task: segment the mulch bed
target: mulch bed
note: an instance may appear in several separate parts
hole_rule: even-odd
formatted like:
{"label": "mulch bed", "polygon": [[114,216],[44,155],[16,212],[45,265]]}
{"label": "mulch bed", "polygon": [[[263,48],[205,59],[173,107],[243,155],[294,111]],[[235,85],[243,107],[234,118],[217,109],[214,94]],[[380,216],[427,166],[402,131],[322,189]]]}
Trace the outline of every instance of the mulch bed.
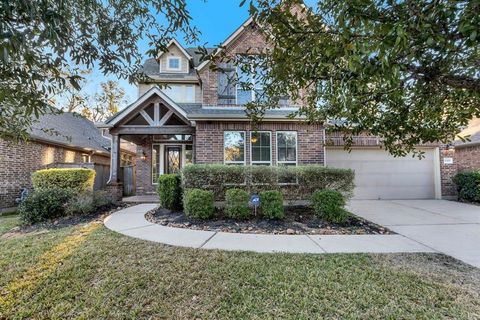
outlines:
{"label": "mulch bed", "polygon": [[352,216],[346,223],[341,224],[328,222],[320,219],[315,216],[311,208],[303,206],[285,208],[286,216],[284,220],[266,220],[261,217],[254,217],[248,220],[234,220],[223,216],[222,212],[217,212],[217,217],[211,220],[204,220],[189,218],[182,212],[173,212],[169,210],[161,208],[151,211],[146,214],[146,219],[150,222],[170,227],[185,228],[197,230],[239,233],[270,234],[305,234],[328,235],[346,235],[377,234],[395,234],[392,231],[356,216]]}

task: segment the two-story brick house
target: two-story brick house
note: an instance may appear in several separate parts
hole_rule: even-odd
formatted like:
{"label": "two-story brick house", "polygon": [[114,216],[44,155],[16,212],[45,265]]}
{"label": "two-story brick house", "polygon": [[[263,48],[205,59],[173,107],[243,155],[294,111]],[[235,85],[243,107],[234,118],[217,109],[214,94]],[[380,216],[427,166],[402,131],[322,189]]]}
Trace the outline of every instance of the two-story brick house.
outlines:
{"label": "two-story brick house", "polygon": [[[299,118],[291,119],[286,117],[299,106],[283,100],[279,109],[267,111],[261,123],[254,129],[243,105],[255,98],[253,92],[225,81],[226,74],[231,73],[241,78],[240,69],[230,65],[226,66],[215,61],[201,61],[194,48],[184,48],[174,39],[168,46],[168,50],[145,62],[144,71],[150,78],[149,82],[138,83],[139,99],[107,121],[104,125],[112,136],[112,163],[111,184],[113,190],[119,181],[117,152],[120,138],[137,143],[136,191],[138,195],[153,193],[158,175],[176,172],[189,163],[219,163],[243,165],[293,165],[316,164],[356,169],[356,198],[368,199],[440,198],[448,195],[448,164],[443,166],[444,153],[438,145],[422,147],[426,158],[420,161],[411,157],[395,158],[380,149],[381,141],[371,136],[358,137],[356,146],[351,153],[343,150],[341,136],[326,137],[323,124],[308,124]],[[226,56],[261,53],[268,44],[266,37],[252,19],[248,19],[220,46]],[[210,63],[218,63],[218,68],[211,68]],[[327,146],[327,140],[332,142],[333,146]]]}

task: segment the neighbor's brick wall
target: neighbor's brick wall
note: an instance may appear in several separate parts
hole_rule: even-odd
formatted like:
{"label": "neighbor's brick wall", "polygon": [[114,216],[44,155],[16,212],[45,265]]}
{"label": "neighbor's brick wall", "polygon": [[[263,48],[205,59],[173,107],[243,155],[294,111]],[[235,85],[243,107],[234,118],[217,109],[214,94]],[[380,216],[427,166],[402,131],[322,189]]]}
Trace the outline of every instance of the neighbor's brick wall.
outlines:
{"label": "neighbor's brick wall", "polygon": [[463,146],[455,148],[455,161],[457,165],[459,171],[478,170],[480,169],[480,144],[475,146]]}
{"label": "neighbor's brick wall", "polygon": [[[196,163],[223,163],[224,158],[223,149],[224,131],[238,130],[239,131],[246,131],[246,163],[250,165],[250,131],[254,131],[250,123],[244,122],[197,122],[196,131],[195,153]],[[322,125],[310,125],[292,122],[288,123],[274,122],[263,122],[258,125],[257,130],[262,131],[272,131],[272,157],[273,165],[276,165],[276,131],[297,131],[298,149],[298,164],[324,164],[324,149],[323,145],[324,135],[324,131]]]}
{"label": "neighbor's brick wall", "polygon": [[[33,141],[14,144],[0,139],[0,208],[6,208],[15,206],[15,200],[19,195],[22,187],[31,188],[31,174],[35,171],[53,166],[57,163],[66,163],[81,162],[81,155],[85,152],[45,144]],[[109,164],[109,158],[102,156],[93,156],[92,161],[104,164]]]}

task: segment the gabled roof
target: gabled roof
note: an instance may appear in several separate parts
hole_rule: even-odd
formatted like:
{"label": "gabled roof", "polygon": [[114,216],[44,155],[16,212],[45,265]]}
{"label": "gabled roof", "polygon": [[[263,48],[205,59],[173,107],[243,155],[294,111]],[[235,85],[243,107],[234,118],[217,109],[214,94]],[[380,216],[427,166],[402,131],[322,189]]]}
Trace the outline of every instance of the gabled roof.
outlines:
{"label": "gabled roof", "polygon": [[469,136],[470,141],[462,142],[458,137],[455,143],[455,147],[464,147],[478,145],[480,144],[480,118],[475,118],[471,120],[470,119],[469,125],[462,131],[457,135],[463,137]]}
{"label": "gabled roof", "polygon": [[[253,22],[253,17],[250,17],[236,30],[221,44],[219,48],[218,47],[213,55],[214,56],[218,55],[221,51],[231,43],[238,38],[238,36],[242,34],[245,29]],[[205,60],[197,67],[195,68],[199,71],[206,67],[211,61],[209,60]]]}
{"label": "gabled roof", "polygon": [[[169,46],[175,45],[179,48],[182,53],[190,60],[192,60],[192,57],[183,47],[174,37],[169,43],[167,46],[167,49],[171,47]],[[167,51],[159,53],[158,58],[160,58],[164,53],[168,52],[168,49]]]}
{"label": "gabled roof", "polygon": [[188,119],[186,112],[176,103],[164,93],[157,86],[153,86],[133,103],[128,106],[107,120],[104,125],[99,125],[99,127],[112,127],[118,124],[122,120],[124,119],[150,98],[155,95],[157,95],[172,109],[183,117],[183,118]]}
{"label": "gabled roof", "polygon": [[69,112],[58,114],[47,114],[41,115],[36,121],[35,119],[29,130],[29,137],[33,140],[84,150],[107,154],[111,144],[110,140],[104,137],[101,132],[95,127],[94,123],[78,114]]}

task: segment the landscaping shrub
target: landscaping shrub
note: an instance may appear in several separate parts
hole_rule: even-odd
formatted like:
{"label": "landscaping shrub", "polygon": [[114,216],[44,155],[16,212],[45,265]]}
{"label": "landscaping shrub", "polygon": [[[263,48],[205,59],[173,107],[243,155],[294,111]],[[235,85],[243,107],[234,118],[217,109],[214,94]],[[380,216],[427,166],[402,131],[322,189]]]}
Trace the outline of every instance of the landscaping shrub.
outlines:
{"label": "landscaping shrub", "polygon": [[75,193],[79,193],[93,190],[95,175],[95,171],[91,169],[77,168],[62,168],[58,169],[48,169],[36,171],[32,175],[32,183],[35,190],[49,189],[54,188],[70,189]]}
{"label": "landscaping shrub", "polygon": [[311,201],[314,210],[317,216],[325,220],[330,222],[343,223],[349,218],[350,214],[344,208],[346,201],[343,195],[339,192],[335,190],[328,189],[316,191],[312,196]]}
{"label": "landscaping shrub", "polygon": [[93,192],[85,192],[71,198],[66,207],[66,215],[85,215],[97,212],[99,210],[108,206],[112,203],[105,191],[95,191]]}
{"label": "landscaping shrub", "polygon": [[262,215],[269,219],[283,219],[285,216],[283,202],[283,197],[280,191],[273,190],[268,191],[264,191],[259,193],[260,201],[260,208]]}
{"label": "landscaping shrub", "polygon": [[182,185],[184,189],[196,188],[210,190],[214,192],[216,200],[223,200],[226,190],[233,188],[240,188],[245,190],[250,194],[268,190],[280,190],[286,199],[301,199],[305,200],[310,199],[311,195],[317,190],[326,189],[333,189],[342,193],[346,198],[352,195],[354,187],[354,171],[349,169],[342,169],[327,167],[320,165],[292,166],[245,166],[197,164],[187,166],[182,169]]}
{"label": "landscaping shrub", "polygon": [[35,223],[57,218],[65,215],[67,204],[73,195],[72,191],[68,189],[58,188],[52,188],[48,189],[43,189],[37,190],[30,194],[20,205],[18,211],[22,220],[27,223]]}
{"label": "landscaping shrub", "polygon": [[190,217],[202,219],[208,219],[213,217],[214,213],[214,196],[212,191],[208,191],[199,189],[191,189],[185,191],[184,198],[184,210],[186,215]]}
{"label": "landscaping shrub", "polygon": [[237,189],[233,188],[235,189],[230,189],[226,191],[225,200],[226,200],[225,207],[225,212],[228,217],[238,219],[244,219],[249,217],[251,213],[251,210],[249,206],[249,194],[245,191],[241,189]]}
{"label": "landscaping shrub", "polygon": [[464,201],[475,202],[480,202],[480,170],[476,171],[461,172],[456,174],[453,180],[457,187],[458,195],[459,199]]}
{"label": "landscaping shrub", "polygon": [[182,193],[180,176],[177,174],[163,174],[158,179],[158,184],[157,191],[159,195],[161,206],[167,209],[173,210],[181,208],[181,193]]}

